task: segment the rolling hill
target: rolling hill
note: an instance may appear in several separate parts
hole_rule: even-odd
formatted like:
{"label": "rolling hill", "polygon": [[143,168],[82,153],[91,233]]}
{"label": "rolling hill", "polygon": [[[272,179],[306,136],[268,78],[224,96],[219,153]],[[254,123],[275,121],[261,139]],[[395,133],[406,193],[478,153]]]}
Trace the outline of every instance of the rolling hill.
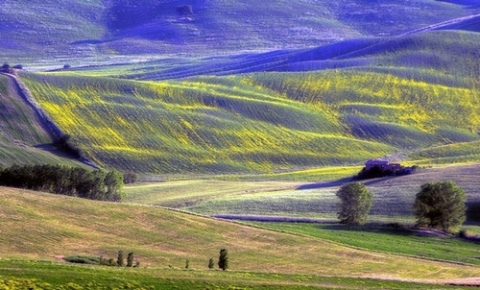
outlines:
{"label": "rolling hill", "polygon": [[144,276],[150,269],[183,268],[185,259],[189,259],[191,267],[201,273],[206,266],[209,258],[217,255],[220,248],[227,247],[230,254],[230,269],[234,272],[267,273],[338,277],[358,277],[381,278],[387,277],[391,280],[407,279],[428,282],[459,278],[475,277],[478,273],[477,267],[381,253],[369,252],[340,245],[315,238],[260,229],[248,226],[159,208],[97,202],[67,197],[13,189],[1,188],[0,193],[2,200],[0,207],[2,223],[1,247],[0,252],[2,259],[40,259],[54,261],[64,256],[74,255],[113,256],[118,250],[133,251],[147,269],[141,271]]}
{"label": "rolling hill", "polygon": [[72,160],[63,154],[52,145],[52,139],[48,132],[46,131],[34,109],[27,104],[22,96],[18,95],[18,90],[14,81],[10,78],[4,75],[0,75],[0,106],[1,110],[0,119],[0,166],[10,166],[14,164],[46,164],[61,164],[73,166],[83,166],[78,162]]}
{"label": "rolling hill", "polygon": [[[12,63],[21,63],[28,67],[51,67],[71,63],[77,65],[118,62],[156,58],[160,55],[203,55],[236,54],[243,51],[268,51],[280,49],[314,47],[342,40],[363,37],[380,37],[397,35],[438,23],[480,12],[479,7],[460,0],[454,1],[423,0],[419,1],[359,1],[343,0],[334,2],[325,0],[307,1],[289,1],[275,0],[260,8],[257,1],[250,0],[241,2],[225,0],[203,2],[184,0],[141,1],[119,0],[69,1],[49,0],[45,1],[5,0],[0,4],[0,16],[2,20],[0,50],[0,59]],[[176,8],[183,5],[192,5],[194,15],[185,19],[176,12]]]}
{"label": "rolling hill", "polygon": [[[468,31],[431,31],[389,38],[352,40],[311,49],[289,50],[258,54],[246,54],[230,57],[192,59],[192,61],[169,59],[166,64],[159,61],[115,66],[87,67],[77,71],[61,71],[38,74],[22,74],[22,78],[39,102],[65,132],[73,136],[79,147],[98,164],[143,172],[184,173],[224,173],[265,172],[319,166],[362,164],[365,160],[401,152],[419,164],[479,161],[479,152],[476,146],[480,127],[476,48],[480,40],[480,34]],[[447,156],[442,156],[435,148],[451,148]]]}
{"label": "rolling hill", "polygon": [[[260,9],[248,1],[240,5],[229,1],[192,4],[194,14],[185,18],[176,14],[176,8],[189,3],[178,1],[143,2],[121,1],[100,1],[63,3],[52,10],[53,1],[31,5],[7,1],[2,7],[7,23],[16,23],[5,34],[31,30],[36,21],[42,22],[37,31],[47,29],[73,47],[90,47],[98,55],[108,51],[120,55],[132,53],[114,48],[119,42],[131,42],[127,47],[138,55],[158,52],[148,43],[162,43],[163,49],[182,53],[179,44],[197,52],[189,57],[163,57],[159,60],[137,63],[135,56],[126,64],[90,66],[39,74],[22,74],[22,78],[43,107],[64,132],[73,136],[73,141],[93,160],[103,166],[142,172],[183,173],[265,172],[325,165],[360,164],[366,159],[399,153],[421,163],[478,161],[480,155],[475,145],[478,139],[478,42],[476,6],[464,1],[419,1],[413,4],[374,2],[367,5],[344,0],[335,4],[322,1],[290,1]],[[308,41],[297,42],[296,34],[283,35],[294,22],[301,27],[311,26],[337,33],[332,39],[349,39],[321,46]],[[287,46],[304,48],[271,50],[280,46],[267,38],[274,35],[278,42],[289,38]],[[204,57],[206,50],[196,46],[196,41],[214,51],[223,51],[222,55]],[[248,50],[271,49],[262,53],[244,53],[240,43],[246,43]],[[44,18],[47,13],[52,21],[64,21],[64,26],[49,25]],[[60,40],[41,44],[45,51],[53,48]],[[214,45],[200,35],[206,31],[218,33],[208,37]],[[315,32],[310,34],[326,42],[325,34]],[[28,22],[21,22],[21,13],[32,16]],[[47,6],[44,13],[33,13],[32,9]],[[183,44],[182,28],[190,31]],[[72,28],[65,37],[61,32],[66,26]],[[327,27],[307,21],[326,21]],[[36,37],[21,33],[33,43]],[[136,48],[135,41],[140,41],[143,50]],[[3,94],[15,96],[13,88]],[[297,12],[312,16],[298,18]],[[255,27],[257,34],[251,31],[249,23]],[[49,143],[35,140],[34,145]],[[278,28],[277,33],[271,33],[270,28]],[[409,19],[420,12],[422,17]],[[237,50],[228,48],[235,43]]]}

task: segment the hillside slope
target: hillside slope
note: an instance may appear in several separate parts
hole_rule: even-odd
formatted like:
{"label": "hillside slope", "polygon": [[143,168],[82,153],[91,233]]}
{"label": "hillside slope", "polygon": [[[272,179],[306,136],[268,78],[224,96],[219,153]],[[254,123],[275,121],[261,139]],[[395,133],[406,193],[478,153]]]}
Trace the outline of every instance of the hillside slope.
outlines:
{"label": "hillside slope", "polygon": [[240,271],[302,274],[328,276],[359,277],[388,277],[392,279],[444,279],[474,277],[478,275],[478,267],[457,265],[386,254],[371,253],[334,244],[317,239],[258,229],[237,224],[158,208],[107,203],[101,203],[85,200],[5,188],[0,188],[1,203],[0,207],[1,231],[2,229],[0,255],[4,258],[53,259],[70,255],[95,255],[114,256],[118,250],[133,251],[144,266],[165,268],[169,265],[180,268],[184,266],[185,259],[189,259],[191,268],[201,269],[205,267],[210,257],[216,257],[220,248],[225,247],[229,250],[231,271]]}
{"label": "hillside slope", "polygon": [[[83,150],[99,164],[143,172],[214,173],[289,170],[297,168],[327,165],[363,164],[364,160],[402,152],[424,150],[420,162],[429,164],[429,151],[440,162],[480,161],[480,153],[475,145],[479,140],[480,119],[478,87],[478,60],[475,56],[480,33],[453,31],[432,31],[427,33],[381,39],[362,39],[310,49],[240,55],[235,57],[205,58],[198,61],[179,60],[109,67],[92,67],[76,72],[65,71],[40,74],[24,74],[23,78],[39,102],[65,132],[73,136]],[[436,152],[425,149],[451,144],[450,158],[443,160]],[[119,78],[166,79],[161,81],[120,80]],[[100,75],[116,74],[117,79]]]}
{"label": "hillside slope", "polygon": [[[132,57],[122,59],[120,55],[183,54],[193,55],[229,54],[241,51],[267,51],[275,49],[312,47],[341,40],[360,37],[396,35],[452,19],[480,12],[480,7],[473,5],[468,6],[462,1],[438,1],[432,0],[410,1],[363,1],[343,0],[334,2],[325,0],[309,1],[298,0],[292,1],[275,0],[260,8],[255,0],[242,1],[218,0],[205,2],[177,0],[150,1],[146,0],[133,1],[125,0],[66,1],[52,0],[43,1],[5,0],[0,4],[0,16],[2,20],[0,50],[0,59],[13,63],[20,62],[25,65],[58,66],[68,62],[78,64],[133,60]],[[193,15],[185,18],[177,13],[176,8],[183,5],[192,5]]]}
{"label": "hillside slope", "polygon": [[0,166],[10,166],[14,164],[43,164],[47,163],[54,164],[79,165],[79,163],[72,160],[67,157],[52,146],[52,140],[49,134],[45,130],[34,109],[28,105],[18,93],[16,85],[11,78],[4,75],[0,75],[0,106],[1,110],[0,119]]}

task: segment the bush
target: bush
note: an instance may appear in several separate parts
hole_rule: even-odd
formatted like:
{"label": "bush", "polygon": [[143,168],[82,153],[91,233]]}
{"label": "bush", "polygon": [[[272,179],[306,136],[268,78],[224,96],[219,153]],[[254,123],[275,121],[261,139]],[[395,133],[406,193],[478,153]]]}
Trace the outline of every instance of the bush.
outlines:
{"label": "bush", "polygon": [[214,259],[212,258],[210,258],[208,263],[208,267],[209,269],[213,269],[214,267]]}
{"label": "bush", "polygon": [[127,267],[133,267],[134,258],[134,254],[133,252],[129,252],[127,256]]}
{"label": "bush", "polygon": [[68,256],[70,257],[65,257],[64,260],[71,263],[88,264],[100,265],[101,263],[101,258],[93,256]]}
{"label": "bush", "polygon": [[122,267],[124,266],[124,255],[122,250],[120,250],[119,252],[118,250],[117,261],[117,266]]}
{"label": "bush", "polygon": [[132,184],[138,181],[138,177],[136,173],[132,172],[128,171],[130,172],[124,172],[123,175],[124,184]]}

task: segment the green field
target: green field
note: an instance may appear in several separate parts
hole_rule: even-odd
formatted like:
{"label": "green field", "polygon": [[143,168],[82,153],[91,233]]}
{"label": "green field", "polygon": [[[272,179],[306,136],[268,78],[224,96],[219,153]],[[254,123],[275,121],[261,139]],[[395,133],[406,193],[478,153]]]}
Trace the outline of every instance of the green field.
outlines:
{"label": "green field", "polygon": [[450,236],[443,236],[437,237],[434,232],[431,236],[417,232],[406,230],[401,230],[395,229],[386,225],[370,224],[363,227],[358,227],[336,224],[309,224],[277,223],[255,223],[258,227],[277,230],[288,233],[293,233],[311,236],[345,245],[377,252],[391,253],[425,258],[435,260],[447,261],[463,263],[467,264],[480,265],[480,250],[477,243],[461,240],[456,237]]}
{"label": "green field", "polygon": [[[341,175],[333,176],[322,174],[329,171],[318,170],[312,177],[311,181],[290,180],[291,175],[287,175],[287,180],[282,180],[283,174],[276,175],[277,180],[262,181],[262,176],[257,176],[257,180],[241,179],[226,176],[222,179],[209,178],[190,180],[175,180],[156,183],[137,184],[124,188],[127,195],[126,202],[148,205],[166,206],[208,215],[224,214],[282,216],[310,217],[336,219],[338,199],[335,195],[341,185],[357,172],[360,168],[331,168],[332,172],[344,172],[349,175]],[[428,168],[420,168],[415,174],[393,178],[387,178],[364,181],[368,188],[374,195],[374,202],[370,215],[372,220],[413,223],[413,206],[415,195],[420,189],[421,185],[429,182],[451,180],[458,184],[467,193],[467,221],[475,224],[480,222],[478,211],[480,201],[477,178],[480,168],[478,164],[465,164],[467,165],[447,166]]]}
{"label": "green field", "polygon": [[[325,230],[305,229],[312,234],[289,234],[286,229],[280,232],[153,207],[106,203],[7,188],[1,188],[2,204],[0,208],[2,222],[0,276],[4,279],[35,279],[55,285],[71,282],[85,287],[90,283],[105,285],[112,283],[138,283],[143,286],[156,285],[184,288],[191,284],[223,288],[232,286],[250,289],[263,284],[268,290],[279,286],[291,289],[329,288],[332,284],[347,288],[362,285],[371,288],[401,288],[410,286],[396,280],[437,283],[478,276],[478,267],[435,261],[393,254],[401,251],[393,250],[388,253],[378,253],[364,245],[354,249],[349,242],[337,240],[333,243],[328,241],[332,235],[322,236]],[[119,249],[134,252],[141,263],[141,269],[123,269],[94,266],[76,266],[59,263],[64,256],[79,255],[114,257]],[[230,255],[230,270],[225,273],[220,271],[207,271],[208,258],[217,256],[221,247],[228,248]],[[436,248],[439,242],[430,244],[431,239],[425,238],[424,250]],[[190,260],[190,271],[184,271],[185,259]],[[462,257],[458,257],[450,261],[463,262]],[[74,270],[76,275],[63,275]],[[468,253],[469,248],[465,247],[461,253]],[[439,287],[425,284],[426,288]]]}
{"label": "green field", "polygon": [[12,82],[6,77],[0,74],[0,106],[1,110],[0,119],[0,166],[6,167],[15,164],[60,164],[72,166],[83,166],[78,162],[71,160],[52,146],[52,140],[39,121],[33,109],[27,105],[17,93]]}
{"label": "green field", "polygon": [[[21,289],[35,286],[44,289],[103,289],[107,290],[114,289],[206,289],[273,289],[301,290],[314,289],[350,289],[354,288],[383,289],[466,289],[469,287],[449,286],[442,284],[433,284],[402,281],[394,281],[386,279],[370,279],[335,277],[326,277],[311,275],[299,275],[258,273],[229,271],[230,272],[168,269],[123,269],[79,266],[62,264],[45,261],[38,262],[18,260],[0,260],[0,268],[2,272],[0,282],[0,287],[15,286]],[[75,275],[71,275],[74,270]]]}

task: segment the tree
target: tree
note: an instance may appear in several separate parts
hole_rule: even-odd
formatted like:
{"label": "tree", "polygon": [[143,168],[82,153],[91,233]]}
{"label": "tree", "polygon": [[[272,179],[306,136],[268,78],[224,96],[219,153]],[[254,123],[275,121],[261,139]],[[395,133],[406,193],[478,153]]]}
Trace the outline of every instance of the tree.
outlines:
{"label": "tree", "polygon": [[186,259],[185,264],[185,269],[189,269],[189,259]]}
{"label": "tree", "polygon": [[127,256],[127,267],[133,267],[134,258],[134,254],[133,252],[129,252]]}
{"label": "tree", "polygon": [[427,226],[431,228],[437,228],[447,232],[451,231],[451,229],[462,225],[466,218],[466,208],[465,204],[466,196],[465,192],[452,181],[447,181],[445,182],[427,183],[422,185],[420,191],[416,195],[414,207],[415,214],[417,218],[417,225],[422,226]]}
{"label": "tree", "polygon": [[355,225],[361,225],[365,223],[368,217],[368,214],[371,208],[373,200],[373,195],[362,182],[353,182],[344,185],[337,191],[336,195],[340,200],[340,206],[338,214],[338,218],[341,223]]}
{"label": "tree", "polygon": [[124,266],[124,254],[122,250],[120,250],[119,252],[118,250],[117,261],[117,266],[122,267]]}
{"label": "tree", "polygon": [[191,5],[185,5],[183,6],[178,6],[176,9],[176,11],[180,16],[185,17],[193,15],[193,9]]}
{"label": "tree", "polygon": [[213,269],[214,267],[214,259],[212,258],[209,259],[208,267],[209,269]]}
{"label": "tree", "polygon": [[220,253],[218,263],[219,268],[223,270],[224,272],[227,268],[228,270],[228,250],[224,248],[220,250]]}

